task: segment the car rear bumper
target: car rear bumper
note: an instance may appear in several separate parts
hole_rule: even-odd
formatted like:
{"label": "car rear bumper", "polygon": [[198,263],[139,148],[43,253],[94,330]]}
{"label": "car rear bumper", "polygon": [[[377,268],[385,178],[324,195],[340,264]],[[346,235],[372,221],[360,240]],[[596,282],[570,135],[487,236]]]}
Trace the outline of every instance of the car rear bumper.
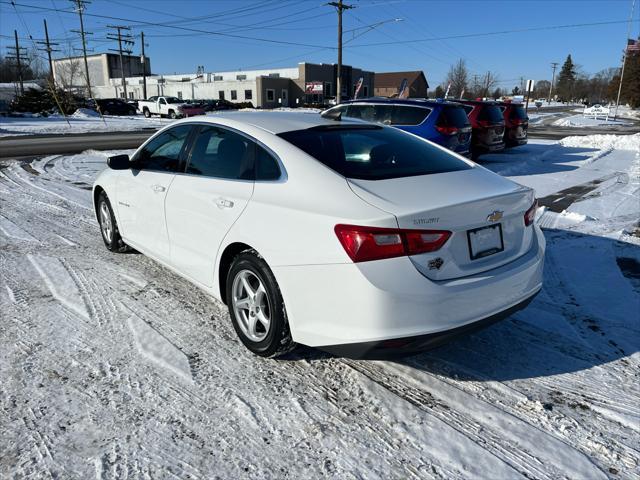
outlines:
{"label": "car rear bumper", "polygon": [[352,264],[311,265],[275,267],[273,271],[281,288],[287,310],[292,336],[295,342],[328,350],[335,346],[353,345],[357,351],[357,344],[375,344],[385,340],[440,334],[447,338],[446,332],[473,324],[498,315],[526,301],[541,289],[545,244],[542,232],[535,226],[535,234],[530,251],[510,263],[486,272],[452,280],[433,281],[420,274],[408,257],[404,257]]}

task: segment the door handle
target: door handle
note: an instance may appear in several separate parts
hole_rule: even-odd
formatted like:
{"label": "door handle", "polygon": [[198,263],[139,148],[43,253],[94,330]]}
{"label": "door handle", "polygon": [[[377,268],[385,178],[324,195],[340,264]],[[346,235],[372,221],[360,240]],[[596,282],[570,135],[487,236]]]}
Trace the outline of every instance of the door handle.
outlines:
{"label": "door handle", "polygon": [[234,202],[223,198],[219,198],[215,200],[216,205],[220,208],[231,208],[234,206]]}
{"label": "door handle", "polygon": [[157,184],[151,186],[152,190],[156,193],[160,193],[165,191],[166,189],[165,187]]}

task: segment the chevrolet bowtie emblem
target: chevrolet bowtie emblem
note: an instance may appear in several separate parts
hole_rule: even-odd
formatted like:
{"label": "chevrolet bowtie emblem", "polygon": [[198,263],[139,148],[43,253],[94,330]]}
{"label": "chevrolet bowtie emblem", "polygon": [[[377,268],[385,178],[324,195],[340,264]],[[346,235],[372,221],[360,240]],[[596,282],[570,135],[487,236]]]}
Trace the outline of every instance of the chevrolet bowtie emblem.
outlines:
{"label": "chevrolet bowtie emblem", "polygon": [[503,211],[500,211],[496,210],[487,216],[487,221],[494,222],[496,222],[503,218]]}

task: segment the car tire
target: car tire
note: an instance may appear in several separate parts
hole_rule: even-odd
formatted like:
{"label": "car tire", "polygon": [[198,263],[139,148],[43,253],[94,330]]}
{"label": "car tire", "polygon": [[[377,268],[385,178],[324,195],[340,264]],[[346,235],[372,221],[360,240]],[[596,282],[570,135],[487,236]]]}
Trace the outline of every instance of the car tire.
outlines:
{"label": "car tire", "polygon": [[130,247],[124,243],[120,234],[118,226],[109,200],[104,190],[99,196],[97,206],[97,214],[100,227],[101,235],[107,249],[113,252],[122,253],[129,251]]}
{"label": "car tire", "polygon": [[150,109],[144,108],[143,113],[146,118],[150,118],[151,116],[151,114],[149,110]]}
{"label": "car tire", "polygon": [[104,115],[108,115],[110,114],[108,110],[104,110],[102,114]]}
{"label": "car tire", "polygon": [[272,358],[280,356],[294,349],[296,345],[291,337],[285,306],[277,281],[265,260],[254,250],[247,250],[237,255],[233,261],[226,280],[226,298],[234,329],[245,347],[255,354],[264,357]]}
{"label": "car tire", "polygon": [[168,114],[170,119],[176,119],[177,117],[177,116],[174,110],[169,110]]}

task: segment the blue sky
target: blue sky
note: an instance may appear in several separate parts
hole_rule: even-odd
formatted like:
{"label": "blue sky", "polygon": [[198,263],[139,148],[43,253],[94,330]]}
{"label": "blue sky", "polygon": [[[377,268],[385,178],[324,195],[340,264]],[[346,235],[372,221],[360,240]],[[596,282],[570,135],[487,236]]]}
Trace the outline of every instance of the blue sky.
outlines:
{"label": "blue sky", "polygon": [[[629,19],[632,0],[366,0],[352,0],[345,2],[357,7],[344,13],[344,63],[374,71],[423,70],[433,88],[443,80],[450,65],[460,58],[465,59],[471,72],[481,75],[489,69],[499,75],[500,86],[511,88],[518,83],[518,78],[551,79],[550,62],[563,62],[569,52],[585,73],[592,74],[604,68],[619,66],[628,25],[624,23],[423,41],[419,40],[573,24],[624,21]],[[208,71],[294,66],[300,61],[334,63],[336,59],[337,15],[325,0],[93,0],[86,8],[85,29],[92,32],[90,46],[98,53],[117,46],[106,39],[106,26],[112,24],[130,25],[135,38],[134,53],[140,53],[139,32],[144,31],[153,73],[194,73],[200,64]],[[37,39],[43,38],[43,18],[47,19],[50,37],[59,42],[64,53],[80,45],[77,35],[69,31],[80,27],[69,0],[15,0],[15,8],[6,0],[0,0],[0,49],[5,55],[6,47],[13,44],[13,30],[17,29],[24,45],[29,47],[28,34]],[[639,36],[640,1],[636,3],[631,37]],[[94,17],[90,15],[119,17],[123,20]],[[399,41],[408,43],[386,45],[374,45]],[[197,33],[193,29],[225,34]],[[157,25],[170,24],[172,28]]]}

